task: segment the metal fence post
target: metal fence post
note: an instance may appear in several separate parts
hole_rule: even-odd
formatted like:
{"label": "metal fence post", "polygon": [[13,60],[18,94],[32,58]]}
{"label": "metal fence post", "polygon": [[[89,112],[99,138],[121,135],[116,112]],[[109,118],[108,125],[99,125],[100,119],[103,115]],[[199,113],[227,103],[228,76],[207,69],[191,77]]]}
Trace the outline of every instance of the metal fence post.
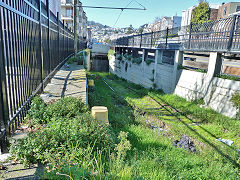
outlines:
{"label": "metal fence post", "polygon": [[230,32],[228,44],[227,50],[230,51],[230,50],[232,46],[234,33],[236,21],[237,15],[234,15],[233,18],[232,22],[232,26]]}
{"label": "metal fence post", "polygon": [[142,46],[142,34],[141,32],[140,39],[141,37],[140,42],[140,49]]}
{"label": "metal fence post", "polygon": [[57,22],[58,28],[58,45],[57,50],[58,48],[57,52],[58,54],[57,58],[58,56],[58,61],[59,63],[60,55],[60,29],[59,16],[59,12],[57,12],[57,18],[58,24]]}
{"label": "metal fence post", "polygon": [[153,38],[153,30],[151,33],[151,43],[150,48],[152,48]]}
{"label": "metal fence post", "polygon": [[190,49],[191,45],[191,39],[192,29],[192,25],[193,25],[191,21],[190,25],[189,34],[188,45],[188,49]]}
{"label": "metal fence post", "polygon": [[49,0],[47,0],[46,4],[47,2],[47,7],[48,21],[48,38],[47,36],[48,40],[47,38],[48,48],[48,57],[49,65],[49,69],[48,73],[52,72],[51,71],[51,53],[50,46],[51,48],[50,43],[50,9]]}
{"label": "metal fence post", "polygon": [[44,88],[43,79],[43,54],[42,50],[43,52],[42,45],[42,24],[41,20],[42,22],[41,7],[42,9],[41,5],[42,1],[39,1],[39,45],[40,61],[40,65],[41,63],[40,67],[40,71],[41,87],[41,91],[42,93]]}
{"label": "metal fence post", "polygon": [[169,28],[167,27],[166,31],[166,35],[165,48],[166,50],[168,43],[168,38]]}
{"label": "metal fence post", "polygon": [[4,51],[3,31],[4,29],[2,23],[2,14],[0,11],[0,144],[1,152],[5,152],[7,149],[7,142],[8,144],[7,138],[7,134],[9,134],[9,129],[8,122],[9,118],[8,99],[7,88],[6,73],[6,69]]}

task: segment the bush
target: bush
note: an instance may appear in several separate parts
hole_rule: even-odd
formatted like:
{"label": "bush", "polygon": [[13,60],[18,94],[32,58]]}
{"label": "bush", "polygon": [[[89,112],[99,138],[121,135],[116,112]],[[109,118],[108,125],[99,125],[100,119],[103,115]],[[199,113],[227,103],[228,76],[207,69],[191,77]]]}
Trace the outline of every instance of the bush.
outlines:
{"label": "bush", "polygon": [[55,117],[55,118],[60,117],[73,118],[82,113],[84,113],[88,111],[88,107],[83,103],[81,99],[76,98],[72,97],[65,97],[67,98],[62,98],[56,102],[47,106],[45,119],[48,121],[52,118]]}
{"label": "bush", "polygon": [[67,62],[68,64],[72,64],[75,60],[74,56],[73,56],[69,58]]}
{"label": "bush", "polygon": [[132,62],[136,64],[141,64],[142,62],[142,58],[133,58]]}
{"label": "bush", "polygon": [[34,123],[41,124],[45,123],[45,113],[47,105],[44,102],[39,96],[37,96],[33,98],[30,105],[31,108],[29,110],[27,116],[26,116],[29,121],[29,122]]}
{"label": "bush", "polygon": [[88,113],[79,115],[73,118],[60,117],[52,118],[45,128],[41,128],[34,132],[28,134],[27,138],[18,140],[10,148],[10,152],[21,162],[25,164],[35,163],[39,162],[44,163],[48,162],[53,163],[57,163],[56,160],[60,160],[68,155],[72,155],[72,160],[76,160],[80,158],[85,153],[79,153],[91,147],[92,151],[99,150],[104,150],[113,147],[113,138],[108,126],[104,124],[100,125],[98,121],[94,119]]}
{"label": "bush", "polygon": [[70,97],[63,98],[52,104],[46,105],[42,99],[38,96],[35,96],[32,101],[30,108],[28,112],[27,117],[28,120],[31,125],[36,124],[44,124],[50,121],[53,117],[57,118],[58,117],[63,117],[72,118],[83,113],[87,112],[88,108],[81,100],[76,98]]}
{"label": "bush", "polygon": [[154,60],[147,58],[145,62],[148,66],[149,65],[154,62]]}

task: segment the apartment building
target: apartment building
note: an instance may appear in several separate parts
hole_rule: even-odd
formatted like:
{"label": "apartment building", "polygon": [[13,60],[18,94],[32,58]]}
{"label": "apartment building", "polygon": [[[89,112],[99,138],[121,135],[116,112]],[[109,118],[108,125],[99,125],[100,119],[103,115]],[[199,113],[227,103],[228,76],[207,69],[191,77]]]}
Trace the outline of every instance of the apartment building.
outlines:
{"label": "apartment building", "polygon": [[[60,16],[61,12],[61,0],[49,0],[49,7],[51,11],[52,11],[55,16],[57,16],[58,11]],[[47,0],[40,0],[46,5]]]}
{"label": "apartment building", "polygon": [[[67,27],[68,26],[73,32],[74,18],[74,0],[61,0],[61,19]],[[78,1],[77,14],[77,25],[78,25],[77,29],[77,33],[80,38],[85,39],[87,38],[87,17],[85,12],[83,11],[82,4],[80,1],[80,0]]]}
{"label": "apartment building", "polygon": [[240,14],[240,2],[231,2],[227,3],[226,4],[224,3],[220,6],[218,11],[218,15],[217,19],[227,18],[228,16],[237,12],[239,12]]}
{"label": "apartment building", "polygon": [[152,26],[152,31],[155,31],[166,30],[168,27],[169,29],[179,27],[181,26],[181,22],[182,18],[181,16],[176,16],[166,17],[167,16],[163,17],[159,20],[155,22]]}

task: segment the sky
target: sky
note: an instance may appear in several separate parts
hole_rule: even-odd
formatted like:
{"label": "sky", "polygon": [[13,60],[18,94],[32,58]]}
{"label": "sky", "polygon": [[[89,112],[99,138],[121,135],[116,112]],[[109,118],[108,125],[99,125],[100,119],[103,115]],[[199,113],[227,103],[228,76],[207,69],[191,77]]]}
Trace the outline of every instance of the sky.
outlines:
{"label": "sky", "polygon": [[[115,26],[116,27],[129,27],[130,23],[135,29],[144,24],[153,22],[156,17],[168,16],[172,16],[176,15],[181,16],[182,11],[194,5],[198,5],[198,0],[135,0],[96,0],[81,0],[82,4],[86,6],[96,6],[121,7],[125,7],[132,1],[132,3],[127,7],[132,8],[132,7],[137,8],[142,8],[137,2],[141,4],[146,7],[147,11],[142,11],[124,10]],[[113,27],[121,11],[122,10],[117,10],[97,9],[83,8],[86,13],[89,21],[93,21],[98,22],[104,25],[107,25]],[[230,2],[239,2],[240,0],[232,0],[228,1],[220,0],[207,0],[211,4],[220,4]]]}

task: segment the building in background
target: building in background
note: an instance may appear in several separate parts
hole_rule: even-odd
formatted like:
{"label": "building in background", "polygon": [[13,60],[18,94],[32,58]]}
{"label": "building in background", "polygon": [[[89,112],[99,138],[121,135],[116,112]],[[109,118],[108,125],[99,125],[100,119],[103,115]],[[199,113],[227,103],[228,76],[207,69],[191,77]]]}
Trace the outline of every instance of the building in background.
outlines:
{"label": "building in background", "polygon": [[167,16],[163,17],[156,21],[154,22],[156,23],[152,24],[152,31],[154,32],[164,30],[166,30],[168,27],[169,29],[179,27],[181,26],[181,22],[182,18],[181,16],[176,16],[166,17]]}
{"label": "building in background", "polygon": [[[49,0],[49,7],[51,11],[52,11],[55,16],[57,16],[58,11],[59,13],[59,17],[61,14],[61,0]],[[46,0],[41,0],[45,5],[46,5]]]}
{"label": "building in background", "polygon": [[[67,27],[73,31],[74,17],[73,18],[74,12],[74,0],[61,0],[61,19]],[[82,3],[79,1],[78,0],[77,15],[77,25],[78,25],[77,29],[77,33],[80,38],[84,40],[86,40],[87,36],[87,18],[86,14],[83,9],[82,7]]]}
{"label": "building in background", "polygon": [[[182,17],[181,26],[186,26],[190,25],[192,16],[192,12],[195,7],[196,7],[198,6],[193,6],[187,9],[182,11]],[[210,10],[210,20],[217,20],[218,16],[218,12],[219,8],[221,5],[217,4],[209,4]]]}
{"label": "building in background", "polygon": [[218,15],[217,19],[221,19],[226,18],[231,15],[237,12],[239,12],[240,14],[240,2],[230,2],[228,3],[224,4],[226,3],[224,3],[220,6],[218,11]]}

